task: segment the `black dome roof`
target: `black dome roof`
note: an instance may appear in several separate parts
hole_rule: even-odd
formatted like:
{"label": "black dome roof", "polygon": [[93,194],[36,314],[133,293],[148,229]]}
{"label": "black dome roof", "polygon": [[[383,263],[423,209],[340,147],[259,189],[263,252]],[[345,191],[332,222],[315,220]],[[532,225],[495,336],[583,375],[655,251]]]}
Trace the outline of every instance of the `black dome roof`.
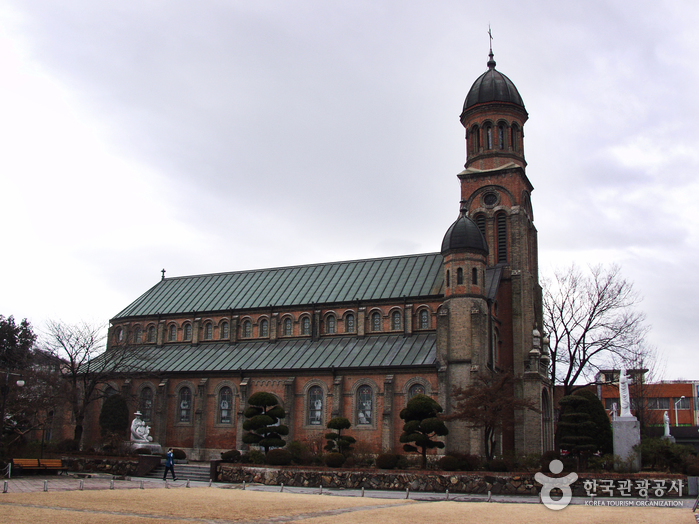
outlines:
{"label": "black dome roof", "polygon": [[460,216],[448,229],[444,237],[441,248],[441,252],[443,255],[452,250],[462,250],[481,253],[487,256],[488,252],[488,248],[486,240],[475,222],[467,216],[464,208],[462,208]]}
{"label": "black dome roof", "polygon": [[464,111],[474,105],[486,102],[503,102],[516,104],[524,108],[524,103],[517,89],[512,81],[506,76],[495,69],[496,62],[493,59],[492,51],[491,50],[490,59],[487,63],[489,69],[476,80],[472,86],[466,98],[464,105]]}

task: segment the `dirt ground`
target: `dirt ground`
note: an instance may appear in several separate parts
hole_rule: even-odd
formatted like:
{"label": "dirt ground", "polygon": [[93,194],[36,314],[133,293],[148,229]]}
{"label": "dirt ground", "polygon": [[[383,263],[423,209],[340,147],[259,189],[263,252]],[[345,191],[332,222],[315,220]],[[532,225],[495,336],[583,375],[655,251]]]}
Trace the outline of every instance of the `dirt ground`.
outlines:
{"label": "dirt ground", "polygon": [[592,522],[598,524],[617,523],[652,524],[656,523],[697,524],[694,514],[689,509],[644,507],[632,508],[570,506],[560,511],[552,511],[538,504],[513,504],[415,501],[260,492],[224,489],[194,488],[188,489],[118,490],[0,494],[0,522],[25,523],[76,524],[80,522],[120,524],[235,523],[256,523],[265,524],[291,522],[314,524],[365,524],[377,522],[395,524],[433,523],[444,524],[471,522],[484,523],[536,522],[546,524]]}

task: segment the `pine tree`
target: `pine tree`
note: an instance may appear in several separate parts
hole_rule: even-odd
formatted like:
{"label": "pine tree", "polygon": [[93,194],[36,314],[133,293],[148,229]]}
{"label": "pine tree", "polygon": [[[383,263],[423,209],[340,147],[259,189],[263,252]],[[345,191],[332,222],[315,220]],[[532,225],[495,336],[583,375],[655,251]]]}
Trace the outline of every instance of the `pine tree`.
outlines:
{"label": "pine tree", "polygon": [[342,435],[342,430],[351,428],[351,423],[347,418],[341,417],[335,417],[328,422],[327,427],[335,430],[338,432],[328,433],[324,436],[328,441],[324,448],[326,451],[344,454],[348,453],[351,449],[351,445],[357,441],[353,437]]}
{"label": "pine tree", "polygon": [[290,432],[288,427],[279,423],[286,416],[285,411],[273,394],[266,392],[259,392],[252,395],[248,400],[249,407],[243,412],[246,419],[242,428],[247,431],[242,440],[247,444],[255,444],[262,447],[267,455],[270,448],[281,448],[286,444],[282,437]]}
{"label": "pine tree", "polygon": [[444,443],[438,440],[432,440],[436,437],[448,435],[448,430],[443,421],[437,417],[444,410],[435,400],[428,396],[421,394],[417,394],[408,401],[407,407],[400,412],[400,418],[404,420],[403,432],[400,438],[400,442],[404,443],[403,449],[407,452],[413,452],[422,454],[422,468],[426,469],[426,454],[428,449],[441,449],[445,447]]}

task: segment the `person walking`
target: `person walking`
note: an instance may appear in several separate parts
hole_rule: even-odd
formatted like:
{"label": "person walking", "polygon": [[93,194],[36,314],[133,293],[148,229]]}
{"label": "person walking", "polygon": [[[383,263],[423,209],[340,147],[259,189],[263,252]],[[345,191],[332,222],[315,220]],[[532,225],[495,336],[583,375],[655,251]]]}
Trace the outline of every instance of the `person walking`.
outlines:
{"label": "person walking", "polygon": [[163,478],[164,482],[166,479],[168,470],[172,472],[173,481],[177,481],[177,479],[174,470],[174,457],[173,448],[169,448],[166,455],[165,470]]}

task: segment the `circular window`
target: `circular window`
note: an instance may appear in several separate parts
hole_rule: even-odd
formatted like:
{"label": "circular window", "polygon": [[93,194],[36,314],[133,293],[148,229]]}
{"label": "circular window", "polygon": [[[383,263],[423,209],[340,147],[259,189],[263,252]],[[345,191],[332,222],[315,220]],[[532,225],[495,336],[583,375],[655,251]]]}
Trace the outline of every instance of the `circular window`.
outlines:
{"label": "circular window", "polygon": [[484,204],[488,206],[493,206],[497,203],[498,199],[497,195],[494,193],[488,193],[484,196],[483,200]]}

